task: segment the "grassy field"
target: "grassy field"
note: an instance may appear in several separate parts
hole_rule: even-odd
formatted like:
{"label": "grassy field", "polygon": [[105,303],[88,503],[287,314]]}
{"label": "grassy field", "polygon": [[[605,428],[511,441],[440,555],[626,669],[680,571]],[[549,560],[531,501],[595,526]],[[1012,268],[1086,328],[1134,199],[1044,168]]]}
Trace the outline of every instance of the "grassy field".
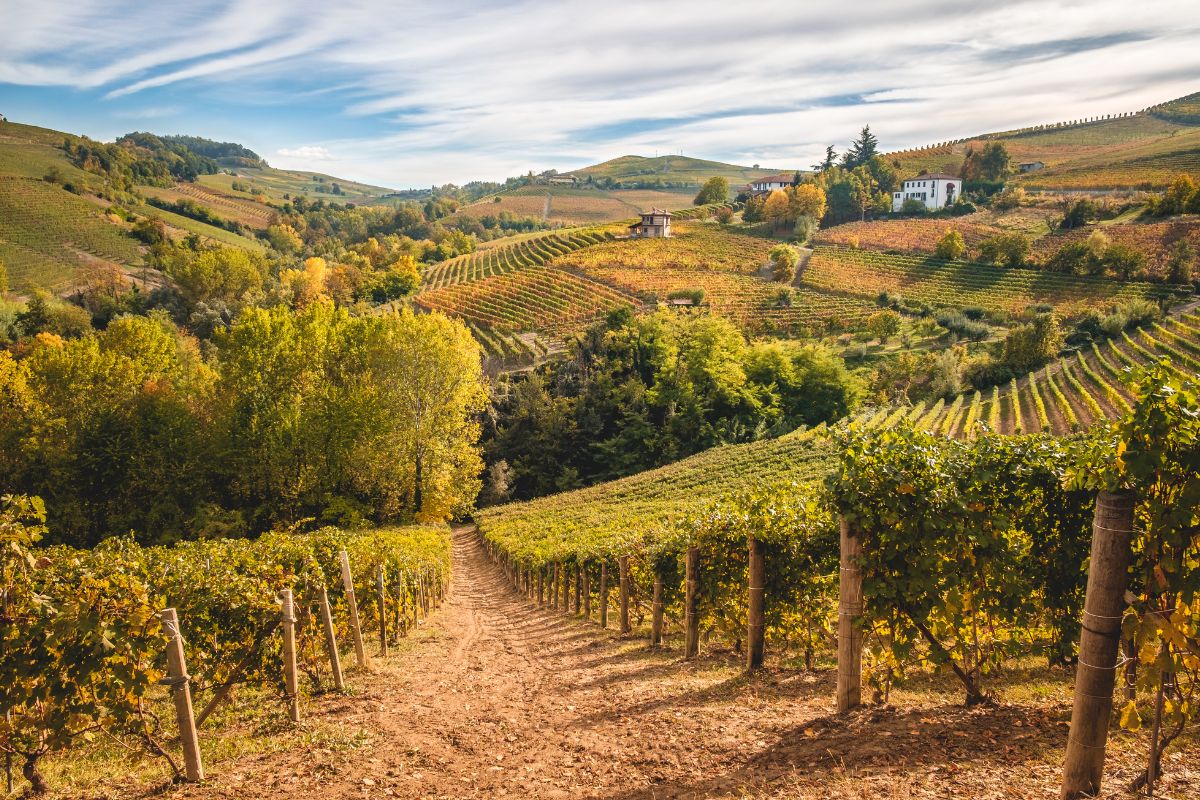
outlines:
{"label": "grassy field", "polygon": [[[199,176],[197,183],[233,197],[250,198],[260,194],[272,200],[282,201],[285,195],[307,197],[311,199],[324,199],[331,202],[364,204],[377,199],[393,190],[383,187],[360,183],[319,173],[271,168],[260,169],[243,167],[236,170],[237,175],[221,174]],[[341,187],[343,194],[337,195],[317,191],[319,186],[330,190],[335,182]],[[231,185],[236,181],[248,186],[250,191],[236,191]]]}
{"label": "grassy field", "polygon": [[0,258],[7,266],[12,288],[19,292],[35,287],[62,289],[69,285],[79,268],[90,263],[102,263],[128,267],[141,263],[142,252],[136,241],[129,237],[124,226],[107,218],[102,208],[55,185],[29,178],[0,177]]}
{"label": "grassy field", "polygon": [[717,176],[728,178],[732,188],[748,183],[751,179],[793,170],[795,168],[783,169],[748,167],[682,156],[665,156],[649,157],[633,155],[626,155],[588,167],[571,171],[571,175],[607,178],[619,181],[651,181],[656,180],[675,182],[685,181],[698,186],[710,178]]}
{"label": "grassy field", "polygon": [[141,204],[130,209],[139,214],[160,219],[168,226],[168,233],[175,239],[182,238],[189,234],[196,234],[210,244],[214,243],[244,248],[264,253],[267,247],[263,242],[196,220],[146,204]]}

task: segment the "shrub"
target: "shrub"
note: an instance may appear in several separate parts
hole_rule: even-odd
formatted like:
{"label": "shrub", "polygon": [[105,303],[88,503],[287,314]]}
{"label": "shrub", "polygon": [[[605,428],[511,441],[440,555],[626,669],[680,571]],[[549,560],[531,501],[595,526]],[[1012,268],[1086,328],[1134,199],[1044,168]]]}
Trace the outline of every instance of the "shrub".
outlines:
{"label": "shrub", "polygon": [[1185,284],[1191,282],[1196,259],[1195,251],[1191,244],[1185,239],[1179,239],[1171,249],[1168,264],[1168,281],[1177,284]]}
{"label": "shrub", "polygon": [[803,244],[809,241],[817,231],[819,227],[818,221],[814,217],[807,215],[800,215],[797,219],[794,230],[797,241]]}
{"label": "shrub", "polygon": [[1020,233],[1005,233],[991,236],[981,242],[979,246],[980,260],[986,263],[1001,265],[1013,268],[1023,266],[1028,255],[1030,247],[1028,239]]}
{"label": "shrub", "polygon": [[962,235],[959,231],[952,229],[947,229],[942,237],[938,242],[935,249],[935,255],[939,258],[950,260],[959,259],[966,253],[967,249],[965,241]]}
{"label": "shrub", "polygon": [[799,259],[799,255],[793,247],[786,245],[778,245],[770,251],[769,257],[771,264],[771,269],[774,280],[781,282],[791,281],[795,274],[795,269]]}
{"label": "shrub", "polygon": [[900,213],[908,215],[919,215],[927,213],[927,207],[924,202],[915,198],[908,198],[904,200],[900,209]]}
{"label": "shrub", "polygon": [[1099,215],[1099,209],[1093,201],[1087,198],[1082,198],[1069,205],[1058,227],[1064,230],[1069,230],[1082,227],[1088,223],[1097,219]]}
{"label": "shrub", "polygon": [[961,338],[978,341],[985,339],[990,335],[990,329],[986,324],[968,319],[962,313],[951,311],[945,311],[938,314],[936,318],[938,324],[950,332]]}
{"label": "shrub", "polygon": [[901,328],[901,316],[893,310],[885,309],[872,314],[867,320],[867,329],[882,342],[886,343],[891,337],[899,333]]}

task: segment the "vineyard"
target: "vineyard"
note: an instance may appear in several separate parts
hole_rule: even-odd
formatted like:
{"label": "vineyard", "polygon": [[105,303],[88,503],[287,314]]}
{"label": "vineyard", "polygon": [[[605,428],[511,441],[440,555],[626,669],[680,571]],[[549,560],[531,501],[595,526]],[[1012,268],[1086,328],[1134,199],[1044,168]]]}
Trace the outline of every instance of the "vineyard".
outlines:
{"label": "vineyard", "polygon": [[537,330],[547,332],[565,332],[584,327],[613,309],[637,304],[635,299],[603,284],[561,269],[533,265],[422,292],[414,300],[420,307],[462,317],[469,321],[509,331]]}
{"label": "vineyard", "polygon": [[242,199],[221,193],[198,183],[181,182],[169,188],[140,187],[142,194],[171,202],[182,200],[189,200],[209,209],[223,219],[233,221],[252,228],[263,230],[267,228],[276,212],[271,208],[249,200]]}
{"label": "vineyard", "polygon": [[[21,759],[25,776],[36,789],[40,784],[39,759],[104,735],[166,759],[181,778],[183,769],[159,741],[174,730],[183,736],[187,777],[195,780],[200,751],[189,752],[190,700],[185,715],[171,715],[159,684],[171,686],[178,711],[181,690],[196,702],[195,726],[201,726],[217,706],[231,702],[236,685],[265,686],[284,699],[279,711],[299,722],[307,695],[344,687],[337,642],[353,642],[358,667],[368,665],[361,632],[375,630],[382,650],[408,633],[431,609],[449,581],[449,531],[440,527],[393,528],[351,533],[328,528],[311,534],[271,533],[255,541],[214,540],[182,543],[171,547],[140,547],[128,539],[116,538],[89,552],[64,548],[30,549],[40,531],[38,506],[10,497],[0,511],[5,617],[19,624],[5,626],[0,662],[0,697],[9,716],[1,740],[9,753]],[[181,634],[186,665],[168,658],[168,651]],[[179,727],[162,725],[161,716],[178,716]],[[169,621],[158,612],[166,606],[175,612]]]}
{"label": "vineyard", "polygon": [[610,240],[613,234],[601,229],[591,229],[548,232],[498,240],[473,252],[426,267],[422,279],[422,291],[436,290],[464,283],[507,274],[514,271],[543,265],[566,254]]}
{"label": "vineyard", "polygon": [[814,288],[871,298],[887,291],[934,306],[974,306],[1013,313],[1022,311],[1034,304],[1050,304],[1063,316],[1072,317],[1099,306],[1120,301],[1169,297],[1172,290],[1160,285],[1135,282],[1120,282],[1094,277],[1070,276],[1029,269],[1009,269],[968,262],[959,262],[836,247],[821,246],[816,248],[803,275],[803,283]]}
{"label": "vineyard", "polygon": [[1200,222],[1193,220],[1176,220],[1165,222],[1088,226],[1058,233],[1043,238],[1033,243],[1033,255],[1044,261],[1065,245],[1086,241],[1096,230],[1102,233],[1111,243],[1128,245],[1145,257],[1146,268],[1149,273],[1161,278],[1167,275],[1170,250],[1180,239],[1187,239],[1195,248],[1200,248]]}
{"label": "vineyard", "polygon": [[467,321],[468,327],[473,336],[483,349],[486,366],[490,369],[499,370],[505,368],[529,366],[548,356],[553,350],[554,346],[534,333],[518,334],[502,329]]}
{"label": "vineyard", "polygon": [[93,260],[131,266],[141,262],[141,251],[136,242],[126,234],[124,228],[106,218],[102,209],[54,185],[40,180],[0,177],[0,260],[6,264],[13,287],[18,290],[34,287],[61,288],[70,283],[78,268]]}
{"label": "vineyard", "polygon": [[892,219],[867,222],[851,222],[822,229],[814,236],[813,243],[820,245],[855,247],[872,250],[897,250],[908,253],[933,254],[939,241],[949,229],[958,231],[963,237],[968,249],[975,250],[981,241],[1003,231],[995,226],[973,222],[966,219],[936,219],[914,218],[910,219]]}
{"label": "vineyard", "polygon": [[553,262],[555,266],[572,268],[588,272],[595,268],[625,267],[649,271],[667,268],[681,270],[756,274],[768,260],[768,254],[775,243],[768,239],[736,232],[709,224],[688,223],[674,226],[671,238],[650,238],[613,241],[559,258]]}
{"label": "vineyard", "polygon": [[[475,217],[495,216],[505,211],[520,217],[529,217],[567,224],[592,224],[613,222],[637,217],[640,212],[651,207],[665,208],[672,211],[689,207],[692,203],[693,191],[680,192],[645,190],[609,190],[555,186],[526,186],[488,197],[460,209],[457,213]],[[550,198],[549,215],[544,216],[548,194]]]}

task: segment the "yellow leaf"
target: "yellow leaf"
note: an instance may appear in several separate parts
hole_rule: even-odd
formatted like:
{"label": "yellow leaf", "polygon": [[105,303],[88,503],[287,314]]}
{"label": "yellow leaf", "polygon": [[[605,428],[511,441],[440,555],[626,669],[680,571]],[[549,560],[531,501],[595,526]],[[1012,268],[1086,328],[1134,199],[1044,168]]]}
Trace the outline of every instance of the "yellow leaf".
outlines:
{"label": "yellow leaf", "polygon": [[1121,712],[1120,717],[1120,723],[1121,727],[1132,732],[1138,731],[1141,726],[1141,719],[1135,702],[1131,700],[1126,703]]}

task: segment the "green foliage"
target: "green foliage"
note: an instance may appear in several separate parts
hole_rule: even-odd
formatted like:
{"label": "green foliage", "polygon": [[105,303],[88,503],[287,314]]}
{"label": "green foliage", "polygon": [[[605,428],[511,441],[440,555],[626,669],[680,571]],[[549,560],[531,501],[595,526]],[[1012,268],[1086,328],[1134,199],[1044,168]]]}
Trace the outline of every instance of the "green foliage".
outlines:
{"label": "green foliage", "polygon": [[235,247],[220,247],[196,251],[186,247],[175,247],[160,256],[159,261],[162,270],[175,281],[184,297],[190,303],[208,302],[218,300],[229,302],[240,301],[251,297],[262,290],[268,269],[266,261],[261,254]]}
{"label": "green foliage", "polygon": [[1168,264],[1168,281],[1175,284],[1190,284],[1194,275],[1196,260],[1195,248],[1185,239],[1181,239],[1172,246]]}
{"label": "green foliage", "polygon": [[799,255],[793,247],[780,244],[771,250],[769,256],[771,264],[771,270],[773,279],[779,282],[788,282],[794,278],[795,270],[799,260]]}
{"label": "green foliage", "polygon": [[1015,268],[1023,266],[1029,254],[1030,247],[1028,238],[1020,233],[1003,233],[994,235],[983,240],[979,245],[979,257],[981,262]]}
{"label": "green foliage", "polygon": [[998,181],[1004,178],[1009,172],[1011,158],[1004,144],[1000,142],[988,142],[980,152],[968,147],[960,174],[964,181]]}
{"label": "green foliage", "polygon": [[1033,321],[1010,330],[1005,337],[1001,362],[1017,374],[1038,368],[1056,356],[1063,343],[1063,335],[1057,319],[1053,314],[1040,314]]}
{"label": "green foliage", "polygon": [[729,193],[729,183],[727,177],[715,176],[706,181],[692,203],[697,206],[727,202]]}
{"label": "green foliage", "polygon": [[872,682],[885,692],[889,681],[902,677],[923,639],[933,663],[949,666],[964,684],[968,704],[986,699],[982,677],[1004,658],[1024,649],[1031,633],[1055,661],[1068,656],[1077,629],[1074,620],[1081,606],[1089,498],[1086,492],[1068,492],[1061,489],[1065,447],[1054,438],[982,436],[968,443],[943,438],[903,425],[890,430],[848,431],[838,439],[840,466],[827,483],[839,512],[861,539],[865,607],[861,623],[872,635]]}
{"label": "green foliage", "polygon": [[885,309],[872,314],[867,320],[867,329],[882,342],[886,343],[890,338],[898,334],[901,329],[901,316],[896,312],[889,309]]}
{"label": "green foliage", "polygon": [[852,141],[842,159],[842,166],[849,171],[869,163],[878,153],[878,141],[876,136],[871,133],[869,125],[865,125],[860,133],[859,137]]}
{"label": "green foliage", "polygon": [[956,229],[947,229],[943,236],[938,242],[935,249],[935,257],[947,260],[954,260],[962,258],[967,252],[967,248],[963,235]]}
{"label": "green foliage", "polygon": [[513,497],[526,498],[649,469],[722,443],[749,441],[838,418],[856,406],[860,390],[840,359],[823,349],[776,342],[749,344],[733,324],[715,316],[661,312],[641,317],[620,314],[591,329],[573,345],[566,359],[499,382],[493,413],[495,424],[486,446],[489,463],[505,460],[511,467]]}

